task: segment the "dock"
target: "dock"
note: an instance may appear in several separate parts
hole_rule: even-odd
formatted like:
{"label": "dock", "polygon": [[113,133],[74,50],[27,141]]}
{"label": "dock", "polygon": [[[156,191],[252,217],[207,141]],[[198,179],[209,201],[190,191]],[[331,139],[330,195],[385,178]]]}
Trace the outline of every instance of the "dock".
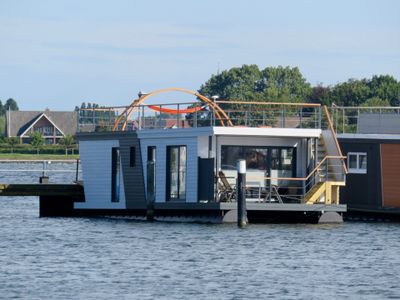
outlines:
{"label": "dock", "polygon": [[0,196],[39,196],[39,207],[40,205],[39,213],[40,217],[55,216],[72,216],[74,213],[74,202],[84,202],[85,198],[84,193],[84,189],[82,185],[77,183],[66,184],[37,183],[39,184],[0,184]]}

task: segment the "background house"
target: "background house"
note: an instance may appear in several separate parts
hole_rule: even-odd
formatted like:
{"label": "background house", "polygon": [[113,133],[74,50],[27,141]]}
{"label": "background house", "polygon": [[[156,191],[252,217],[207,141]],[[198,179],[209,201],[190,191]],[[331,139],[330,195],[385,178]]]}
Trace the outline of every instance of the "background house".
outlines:
{"label": "background house", "polygon": [[34,131],[40,132],[43,136],[44,140],[46,144],[57,144],[59,140],[68,135],[74,136],[77,131],[77,112],[55,111],[46,110],[44,111],[7,111],[6,118],[6,131],[5,133],[6,137],[19,137],[21,143],[30,143],[31,135]]}

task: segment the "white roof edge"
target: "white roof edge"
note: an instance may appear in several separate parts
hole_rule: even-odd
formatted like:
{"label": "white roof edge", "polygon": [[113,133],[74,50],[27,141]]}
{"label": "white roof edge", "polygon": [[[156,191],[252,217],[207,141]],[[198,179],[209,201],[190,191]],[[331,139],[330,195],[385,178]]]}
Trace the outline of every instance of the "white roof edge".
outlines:
{"label": "white roof edge", "polygon": [[212,127],[199,127],[195,128],[176,128],[170,129],[172,128],[162,129],[148,129],[136,130],[138,138],[157,138],[180,137],[184,137],[205,136],[209,136],[213,134]]}
{"label": "white roof edge", "polygon": [[343,139],[379,139],[386,140],[384,139],[391,140],[400,140],[400,134],[368,134],[360,133],[352,134],[348,133],[346,134],[338,134],[337,137]]}
{"label": "white roof edge", "polygon": [[56,126],[54,122],[44,113],[41,113],[41,115],[25,130],[20,136],[20,137],[24,137],[27,132],[43,117],[44,117],[63,135],[64,137],[65,135],[61,129]]}
{"label": "white roof edge", "polygon": [[257,136],[280,137],[292,137],[299,138],[314,137],[318,138],[321,134],[321,129],[312,129],[290,128],[264,128],[242,127],[199,127],[197,128],[186,128],[164,129],[147,129],[138,130],[137,134],[139,138],[157,138],[180,137],[189,137],[202,136],[221,135],[244,136]]}
{"label": "white roof edge", "polygon": [[214,135],[226,135],[249,136],[261,136],[284,137],[319,137],[321,134],[321,129],[314,129],[292,128],[266,128],[244,127],[213,127]]}

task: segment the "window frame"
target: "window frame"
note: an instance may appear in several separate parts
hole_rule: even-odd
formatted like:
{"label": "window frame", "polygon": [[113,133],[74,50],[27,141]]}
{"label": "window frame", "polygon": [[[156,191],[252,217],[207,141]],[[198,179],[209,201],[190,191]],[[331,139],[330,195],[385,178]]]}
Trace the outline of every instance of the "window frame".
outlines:
{"label": "window frame", "polygon": [[135,167],[136,165],[136,148],[135,146],[131,146],[130,149],[130,167]]}
{"label": "window frame", "polygon": [[111,150],[111,158],[112,156],[111,163],[111,201],[112,203],[116,203],[120,202],[120,197],[121,179],[121,157],[120,148],[118,147],[112,147]]}
{"label": "window frame", "polygon": [[[166,169],[167,174],[166,179],[166,201],[169,202],[186,202],[187,194],[187,171],[188,153],[188,149],[187,145],[168,145],[166,151],[167,162]],[[177,191],[178,196],[177,198],[171,197],[171,160],[170,162],[171,151],[174,147],[178,149],[178,155],[177,159],[178,165],[178,176],[177,180],[178,188],[178,193]],[[180,173],[181,165],[180,166],[181,159],[181,148],[185,148],[185,155],[186,153],[184,170],[185,174],[185,179],[184,184],[185,196],[184,198],[180,198],[181,188],[179,184],[180,180],[181,172]]]}
{"label": "window frame", "polygon": [[[348,152],[347,155],[347,163],[348,173],[353,174],[367,174],[368,163],[367,159],[368,157],[367,152]],[[356,156],[356,168],[351,168],[350,165],[350,156]],[[365,156],[366,162],[366,167],[364,168],[360,168],[360,156]]]}

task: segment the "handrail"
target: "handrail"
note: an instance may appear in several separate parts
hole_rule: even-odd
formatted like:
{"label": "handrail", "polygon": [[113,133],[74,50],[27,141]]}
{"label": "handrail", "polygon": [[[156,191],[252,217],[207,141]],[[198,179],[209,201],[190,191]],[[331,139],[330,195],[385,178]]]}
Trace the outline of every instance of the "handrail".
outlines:
{"label": "handrail", "polygon": [[[325,114],[326,114],[329,126],[330,129],[334,138],[335,144],[338,151],[339,155],[343,157],[343,154],[339,145],[337,138],[336,133],[334,129],[333,123],[330,116],[329,112],[326,105],[323,106],[324,110]],[[342,161],[343,167],[346,174],[348,173],[347,167],[346,166],[344,162],[345,161]]]}
{"label": "handrail", "polygon": [[222,104],[248,104],[267,105],[287,106],[292,106],[311,107],[319,107],[322,105],[318,103],[298,103],[278,102],[266,102],[252,101],[232,100],[218,100],[214,102],[218,103],[217,104],[221,103]]}
{"label": "handrail", "polygon": [[[325,156],[310,173],[305,177],[297,177],[299,178],[293,177],[264,177],[264,179],[269,180],[278,180],[297,181],[306,181],[316,172],[317,172],[321,165],[328,159],[343,159],[347,157],[341,156]],[[250,176],[246,177],[249,178],[253,178]]]}

